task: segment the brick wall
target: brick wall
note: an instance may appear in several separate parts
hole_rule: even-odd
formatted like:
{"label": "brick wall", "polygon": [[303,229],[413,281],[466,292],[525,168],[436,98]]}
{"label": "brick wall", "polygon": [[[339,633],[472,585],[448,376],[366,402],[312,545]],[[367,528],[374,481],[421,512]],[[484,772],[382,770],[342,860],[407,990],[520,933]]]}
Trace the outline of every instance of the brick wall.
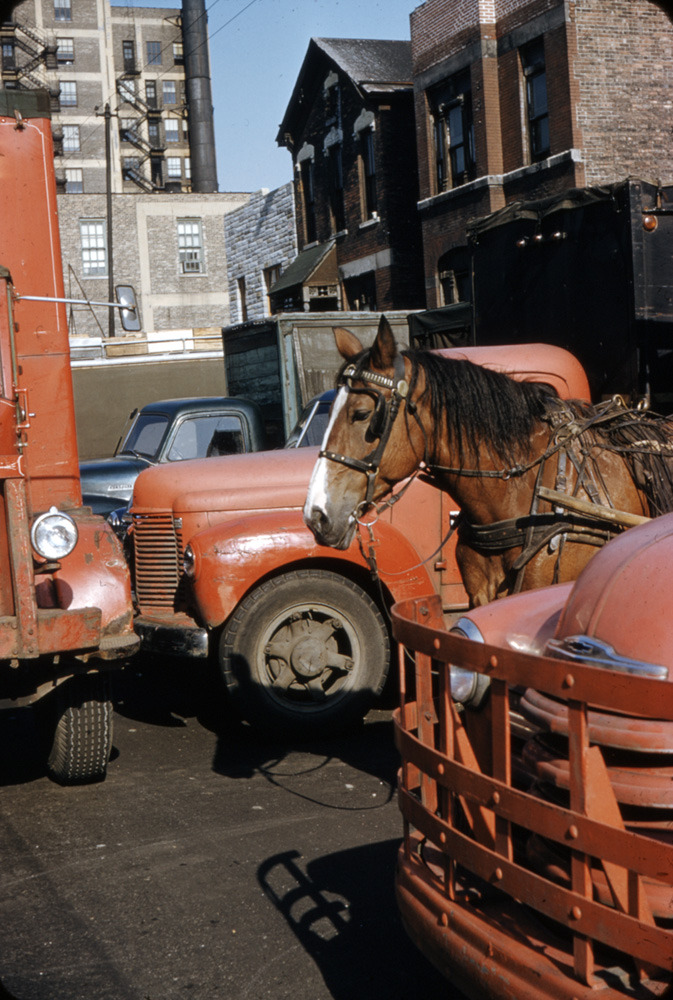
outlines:
{"label": "brick wall", "polygon": [[649,180],[673,181],[673,139],[671,133],[671,113],[673,106],[673,26],[665,13],[649,0],[573,0],[571,25],[574,30],[578,57],[572,72],[577,88],[577,122],[582,134],[584,154],[587,166],[587,184],[601,183],[633,175]]}

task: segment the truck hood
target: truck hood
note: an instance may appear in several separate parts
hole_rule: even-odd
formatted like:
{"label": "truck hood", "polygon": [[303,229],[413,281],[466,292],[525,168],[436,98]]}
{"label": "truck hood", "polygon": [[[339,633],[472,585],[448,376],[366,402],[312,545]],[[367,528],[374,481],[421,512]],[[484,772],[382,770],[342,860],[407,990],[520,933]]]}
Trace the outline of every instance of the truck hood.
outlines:
{"label": "truck hood", "polygon": [[653,519],[647,524],[632,528],[610,542],[593,557],[576,582],[559,621],[555,638],[561,640],[574,636],[586,636],[609,644],[620,656],[669,667],[669,676],[673,680],[673,616],[671,612],[671,593],[670,576],[673,559],[673,513]]}
{"label": "truck hood", "polygon": [[318,455],[318,448],[286,449],[187,461],[145,469],[137,479],[133,494],[133,507],[180,511],[251,510],[303,506],[310,477]]}
{"label": "truck hood", "polygon": [[100,496],[109,498],[114,507],[130,500],[136,478],[141,471],[148,468],[149,461],[124,455],[105,459],[84,461],[80,463],[80,472],[82,495],[87,496]]}

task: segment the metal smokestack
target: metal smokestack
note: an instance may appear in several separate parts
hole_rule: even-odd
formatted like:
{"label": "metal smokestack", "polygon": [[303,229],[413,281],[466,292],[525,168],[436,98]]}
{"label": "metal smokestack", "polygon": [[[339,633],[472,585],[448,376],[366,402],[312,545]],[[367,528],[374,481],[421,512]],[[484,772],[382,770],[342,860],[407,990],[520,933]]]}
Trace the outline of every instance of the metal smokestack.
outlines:
{"label": "metal smokestack", "polygon": [[189,119],[189,135],[191,158],[191,181],[192,191],[202,193],[218,191],[208,44],[207,22],[205,6],[205,0],[182,0],[182,23],[187,104]]}

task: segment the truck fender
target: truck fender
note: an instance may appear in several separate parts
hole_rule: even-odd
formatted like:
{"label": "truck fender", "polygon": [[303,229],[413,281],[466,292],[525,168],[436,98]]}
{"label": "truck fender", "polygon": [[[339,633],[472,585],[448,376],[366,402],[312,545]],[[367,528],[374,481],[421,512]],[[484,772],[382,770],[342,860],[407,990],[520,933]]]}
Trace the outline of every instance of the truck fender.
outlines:
{"label": "truck fender", "polygon": [[111,527],[103,518],[93,515],[84,508],[70,512],[76,520],[79,536],[78,543],[70,555],[62,559],[60,567],[53,575],[53,586],[46,581],[37,583],[36,594],[39,606],[68,609],[100,608],[102,636],[132,631],[132,613],[130,573],[119,542]]}
{"label": "truck fender", "polygon": [[[190,544],[194,557],[192,593],[201,618],[210,628],[221,625],[229,616],[246,593],[268,576],[276,573],[284,567],[319,560],[322,566],[331,563],[337,571],[349,576],[349,566],[370,570],[356,539],[343,551],[319,545],[303,521],[300,510],[286,510],[262,514],[206,529],[191,537]],[[374,548],[380,579],[395,601],[433,593],[434,587],[429,571],[416,550],[400,532],[387,522],[378,521],[374,527]],[[362,544],[369,546],[369,540],[366,532]]]}

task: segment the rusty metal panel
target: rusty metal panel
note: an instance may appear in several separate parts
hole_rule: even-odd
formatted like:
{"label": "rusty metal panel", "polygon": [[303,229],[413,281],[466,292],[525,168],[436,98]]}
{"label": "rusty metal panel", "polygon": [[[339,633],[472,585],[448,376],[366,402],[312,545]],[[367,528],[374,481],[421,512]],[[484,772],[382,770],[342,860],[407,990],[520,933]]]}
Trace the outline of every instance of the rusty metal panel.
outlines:
{"label": "rusty metal panel", "polygon": [[[444,631],[437,597],[404,602],[393,609],[394,635],[407,649],[416,651],[413,685],[404,676],[402,708],[395,714],[396,740],[403,760],[400,806],[404,818],[405,842],[399,861],[397,888],[404,923],[419,947],[470,997],[581,998],[600,986],[602,998],[641,995],[632,978],[636,968],[644,995],[658,996],[671,982],[673,943],[671,899],[673,895],[673,849],[667,829],[658,834],[621,811],[607,748],[594,747],[596,702],[605,715],[637,715],[636,725],[673,724],[673,684],[642,677],[618,678],[614,672],[472,642]],[[509,728],[507,693],[523,682],[562,705],[565,794],[547,794],[545,784],[521,786],[512,760],[519,750]],[[493,687],[491,704],[474,713],[447,704],[447,675],[449,662],[490,675]],[[473,738],[479,728],[488,730],[492,744],[488,754]],[[670,781],[670,754],[662,758],[661,782]],[[646,760],[650,773],[657,771],[650,755]]]}

